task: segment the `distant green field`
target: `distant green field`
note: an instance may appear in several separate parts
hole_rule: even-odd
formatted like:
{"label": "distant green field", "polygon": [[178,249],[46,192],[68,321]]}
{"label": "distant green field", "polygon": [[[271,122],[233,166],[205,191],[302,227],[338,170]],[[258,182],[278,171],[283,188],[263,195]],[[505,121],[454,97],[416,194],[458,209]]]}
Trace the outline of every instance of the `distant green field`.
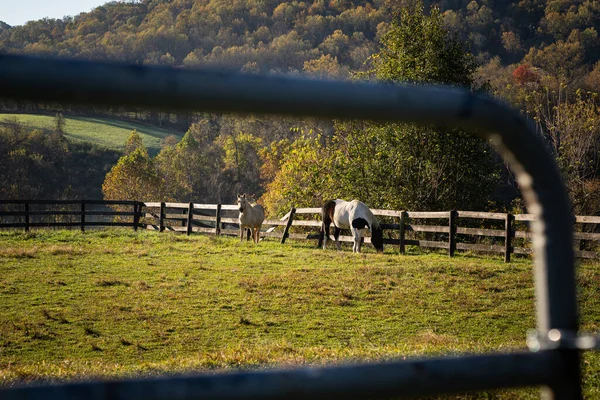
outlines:
{"label": "distant green field", "polygon": [[[390,247],[382,256],[368,246],[363,254],[316,249],[313,244],[293,242],[283,245],[269,239],[256,245],[233,238],[122,230],[85,231],[0,232],[0,386],[43,379],[52,381],[102,377],[147,376],[162,373],[267,368],[276,365],[320,365],[338,361],[371,360],[494,351],[509,352],[525,348],[526,331],[535,326],[532,262],[522,258],[505,265],[500,257],[486,258],[462,253],[451,259],[445,254],[425,254],[412,248],[405,256]],[[583,331],[600,331],[599,262],[589,262],[577,269]],[[584,355],[585,399],[600,398],[600,356],[597,352]],[[538,389],[516,389],[446,397],[454,399],[539,399]]]}
{"label": "distant green field", "polygon": [[[142,137],[144,145],[148,148],[149,152],[154,156],[160,149],[160,143],[162,139],[170,135],[182,136],[184,132],[179,132],[108,118],[100,118],[73,116],[65,116],[66,125],[65,127],[66,135],[70,140],[88,142],[107,148],[117,150],[123,150],[125,142],[132,130],[136,129]],[[21,123],[31,128],[44,129],[52,129],[55,124],[54,117],[45,115],[15,114],[0,113],[0,122],[8,118],[15,117]]]}

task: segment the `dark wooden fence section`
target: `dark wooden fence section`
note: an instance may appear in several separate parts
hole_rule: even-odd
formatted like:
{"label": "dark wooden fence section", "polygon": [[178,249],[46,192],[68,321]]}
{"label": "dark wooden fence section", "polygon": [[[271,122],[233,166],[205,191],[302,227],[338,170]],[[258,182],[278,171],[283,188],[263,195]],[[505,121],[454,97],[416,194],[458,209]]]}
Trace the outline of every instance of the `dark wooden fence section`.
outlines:
{"label": "dark wooden fence section", "polygon": [[[533,234],[529,228],[529,223],[535,220],[534,214],[515,214],[468,211],[449,211],[435,212],[401,211],[374,209],[373,214],[384,220],[396,220],[395,223],[381,223],[385,234],[384,243],[388,245],[398,245],[401,253],[405,253],[405,246],[410,245],[426,248],[446,249],[451,257],[458,250],[503,254],[506,263],[510,261],[511,254],[532,255],[531,241]],[[584,232],[596,224],[600,224],[600,217],[592,216],[576,216],[574,237],[575,255],[581,258],[600,258],[600,252],[580,249],[586,244],[593,248],[595,243],[600,240],[600,233]],[[295,215],[307,214],[316,216],[316,220],[293,220],[290,226],[320,227],[320,208],[295,208]],[[288,234],[292,239],[316,239],[315,233],[303,235]],[[352,242],[352,236],[340,236],[340,241]],[[495,223],[503,226],[494,229],[481,227]],[[370,237],[365,237],[364,241],[370,244]],[[289,219],[290,212],[283,219]],[[272,221],[264,221],[267,226]],[[515,246],[517,240],[519,240],[519,246]]]}
{"label": "dark wooden fence section", "polygon": [[[31,228],[77,228],[83,231],[90,227],[125,227],[185,233],[202,233],[218,235],[239,235],[237,205],[160,202],[83,200],[0,200],[0,228],[23,228],[26,232]],[[466,211],[417,212],[375,209],[374,213],[382,222],[385,244],[399,247],[400,253],[405,253],[407,245],[447,250],[451,257],[457,250],[501,254],[508,263],[512,254],[525,255],[532,254],[531,242],[532,234],[527,225],[535,219],[532,214],[513,214]],[[265,220],[261,237],[277,238],[283,244],[287,239],[306,240],[316,240],[321,225],[319,208],[293,208],[280,219]],[[588,232],[600,223],[600,216],[575,216],[574,248],[576,257],[600,259],[600,252],[593,251],[600,238],[600,233]],[[352,236],[341,235],[340,242],[352,242]],[[370,237],[364,237],[365,243],[370,243]]]}
{"label": "dark wooden fence section", "polygon": [[0,228],[23,228],[26,232],[33,228],[78,228],[83,231],[88,227],[130,227],[135,230],[139,227],[140,203],[136,201],[75,200],[0,200]]}

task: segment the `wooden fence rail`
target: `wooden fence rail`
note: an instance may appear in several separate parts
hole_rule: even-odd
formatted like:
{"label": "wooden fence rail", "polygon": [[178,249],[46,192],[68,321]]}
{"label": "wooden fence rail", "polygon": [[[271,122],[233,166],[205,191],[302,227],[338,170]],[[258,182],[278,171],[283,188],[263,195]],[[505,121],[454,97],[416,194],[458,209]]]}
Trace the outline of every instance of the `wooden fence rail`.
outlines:
{"label": "wooden fence rail", "polygon": [[[129,227],[136,230],[140,227],[151,230],[180,232],[188,234],[195,233],[205,233],[217,235],[239,235],[238,210],[237,205],[161,202],[83,200],[0,200],[0,228],[23,228],[26,232],[33,228],[46,228],[51,227],[78,228],[85,232],[86,227]],[[408,245],[426,248],[446,249],[451,257],[457,250],[503,254],[505,262],[509,262],[512,254],[531,255],[530,241],[533,235],[527,228],[527,224],[535,219],[531,214],[513,214],[469,211],[452,211],[430,212],[386,210],[376,209],[372,212],[383,220],[382,225],[385,235],[384,244],[398,246],[400,253],[404,254]],[[306,240],[317,239],[320,226],[320,208],[292,208],[282,219],[268,219],[264,221],[262,236],[278,238],[283,244],[287,239]],[[600,241],[600,233],[582,231],[600,223],[600,216],[574,216],[575,231],[574,238],[575,253],[578,257],[600,259],[600,252],[581,249],[582,245],[586,244],[593,246]],[[352,242],[352,236],[340,236],[340,242]],[[521,240],[521,246],[515,246],[515,240]],[[502,224],[490,229],[489,224]],[[370,237],[365,237],[364,241],[370,244]],[[281,226],[282,232],[274,231]],[[299,229],[302,233],[290,232]]]}

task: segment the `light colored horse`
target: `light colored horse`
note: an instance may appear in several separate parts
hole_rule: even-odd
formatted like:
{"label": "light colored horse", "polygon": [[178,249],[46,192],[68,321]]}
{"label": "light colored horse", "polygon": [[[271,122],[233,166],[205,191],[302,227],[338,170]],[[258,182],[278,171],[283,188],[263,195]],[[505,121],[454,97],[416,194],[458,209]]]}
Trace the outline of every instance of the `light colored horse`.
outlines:
{"label": "light colored horse", "polygon": [[254,243],[258,243],[260,238],[260,231],[264,218],[264,210],[262,206],[257,204],[251,204],[247,195],[237,195],[237,201],[240,213],[239,217],[240,235],[240,240],[243,241],[244,231],[245,228],[250,229]]}
{"label": "light colored horse", "polygon": [[378,221],[368,207],[363,203],[357,200],[353,200],[349,202],[339,199],[326,201],[322,208],[322,224],[318,247],[322,245],[325,250],[329,233],[329,229],[332,222],[335,228],[334,235],[337,249],[341,251],[341,246],[339,240],[340,230],[347,229],[351,230],[354,241],[353,252],[360,253],[361,249],[363,235],[368,228],[371,232],[371,242],[378,252],[383,252],[383,232]]}

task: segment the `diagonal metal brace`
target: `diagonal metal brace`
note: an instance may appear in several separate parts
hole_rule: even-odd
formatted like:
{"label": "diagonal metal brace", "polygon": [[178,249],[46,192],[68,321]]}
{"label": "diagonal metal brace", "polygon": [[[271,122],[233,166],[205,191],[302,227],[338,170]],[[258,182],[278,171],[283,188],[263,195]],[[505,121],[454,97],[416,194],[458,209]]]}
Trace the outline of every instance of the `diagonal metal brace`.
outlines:
{"label": "diagonal metal brace", "polygon": [[581,335],[577,332],[556,329],[552,329],[546,332],[542,332],[537,330],[529,330],[527,337],[527,347],[533,352],[544,350],[562,349],[581,350],[596,350],[600,349],[600,336],[588,334],[586,335]]}

